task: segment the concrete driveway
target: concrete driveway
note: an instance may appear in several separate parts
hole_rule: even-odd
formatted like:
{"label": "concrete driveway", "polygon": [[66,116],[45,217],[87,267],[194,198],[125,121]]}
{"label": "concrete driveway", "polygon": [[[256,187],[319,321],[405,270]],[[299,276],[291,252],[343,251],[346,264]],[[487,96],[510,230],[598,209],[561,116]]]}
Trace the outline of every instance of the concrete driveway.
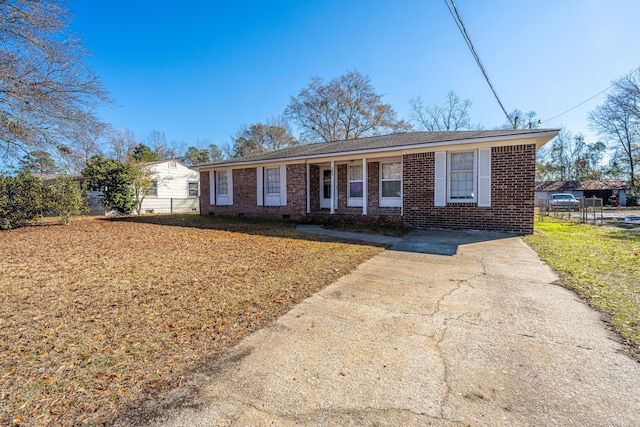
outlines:
{"label": "concrete driveway", "polygon": [[192,381],[207,385],[189,394],[189,384],[166,394],[164,400],[141,409],[141,424],[171,426],[346,426],[572,425],[615,426],[640,425],[640,364],[629,358],[598,315],[571,292],[554,284],[558,277],[518,238],[499,234],[427,231],[414,231],[389,250],[365,263],[350,274],[301,303],[270,326],[249,336],[219,361],[212,374]]}

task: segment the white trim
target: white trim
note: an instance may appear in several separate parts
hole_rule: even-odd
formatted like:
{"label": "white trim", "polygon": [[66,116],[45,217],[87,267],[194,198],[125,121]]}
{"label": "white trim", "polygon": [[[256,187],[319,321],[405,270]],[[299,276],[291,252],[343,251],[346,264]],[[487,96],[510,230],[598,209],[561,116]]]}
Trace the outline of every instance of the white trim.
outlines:
{"label": "white trim", "polygon": [[[477,150],[461,150],[457,151],[447,151],[447,161],[446,165],[447,171],[446,175],[447,193],[447,203],[477,203],[478,199],[478,155]],[[472,197],[463,199],[455,198],[451,198],[451,158],[451,154],[462,154],[465,153],[473,153],[472,188]]]}
{"label": "white trim", "polygon": [[[393,161],[379,162],[379,207],[402,207],[402,181],[403,173],[402,168],[403,166],[402,159],[398,159]],[[382,193],[383,173],[383,164],[399,164],[401,169],[400,172],[400,178],[397,180],[389,180],[392,181],[400,181],[400,196],[396,197],[383,197]]]}
{"label": "white trim", "polygon": [[[319,166],[319,196],[320,200],[319,201],[321,209],[331,208],[331,204],[332,200],[331,198],[324,198],[324,171],[331,171],[331,166]],[[330,193],[331,191],[331,184],[330,186]]]}
{"label": "white trim", "polygon": [[285,165],[281,165],[280,168],[280,206],[286,206],[287,204],[287,175],[286,170],[287,166]]}
{"label": "white trim", "polygon": [[434,182],[434,206],[446,206],[447,192],[447,151],[435,152]]}
{"label": "white trim", "polygon": [[[281,168],[278,166],[274,167],[264,168],[264,206],[280,206],[281,204],[282,178],[281,173]],[[268,187],[269,181],[267,179],[269,175],[269,170],[276,170],[278,175],[278,193],[268,193]]]}
{"label": "white trim", "polygon": [[[233,205],[233,175],[231,169],[216,170],[214,173],[216,175],[215,180],[214,193],[215,191],[215,205],[220,206],[226,206]],[[218,189],[218,185],[220,180],[218,174],[225,173],[227,177],[227,194],[219,194]]]}
{"label": "white trim", "polygon": [[[351,177],[350,168],[358,166],[361,167],[361,178],[360,182],[363,183],[364,173],[363,168],[362,170],[362,165],[356,164],[348,164],[347,167],[347,186],[346,190],[347,194],[347,207],[363,207],[363,197],[351,197],[351,182],[357,182],[359,181],[351,181]],[[364,184],[363,185],[364,188]]]}
{"label": "white trim", "polygon": [[363,157],[362,161],[363,173],[363,204],[362,215],[368,215],[368,170],[367,159]]}
{"label": "white trim", "polygon": [[[200,188],[199,181],[187,181],[187,194],[188,198],[198,198],[200,195]],[[198,193],[194,196],[192,196],[188,193],[190,193],[190,184],[196,184],[196,193]]]}
{"label": "white trim", "polygon": [[478,207],[491,207],[491,148],[482,148],[478,150],[477,175],[478,175],[477,182],[477,191]]}
{"label": "white trim", "polygon": [[256,167],[256,189],[257,201],[256,199],[257,206],[264,206],[264,167]]}
{"label": "white trim", "polygon": [[330,170],[331,168],[331,197],[330,214],[334,214],[335,212],[335,206],[336,190],[337,180],[335,175],[336,175],[335,161],[332,160]]}

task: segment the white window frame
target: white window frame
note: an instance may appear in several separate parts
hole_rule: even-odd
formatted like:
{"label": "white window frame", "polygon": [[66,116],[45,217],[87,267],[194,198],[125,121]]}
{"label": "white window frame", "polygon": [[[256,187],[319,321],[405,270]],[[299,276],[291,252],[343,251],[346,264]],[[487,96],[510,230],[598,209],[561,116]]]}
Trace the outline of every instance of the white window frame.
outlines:
{"label": "white window frame", "polygon": [[[214,172],[214,185],[215,205],[233,205],[233,176],[232,169],[227,169],[225,170],[219,170]],[[226,175],[226,189],[226,193],[220,193],[220,183],[222,174]]]}
{"label": "white window frame", "polygon": [[[256,167],[257,182],[256,191],[257,196],[256,201],[258,206],[287,206],[287,180],[286,165],[278,165],[274,166]],[[277,170],[278,180],[267,180],[269,170]],[[268,184],[271,183],[277,182],[277,193],[274,191],[268,194]]]}
{"label": "white window frame", "polygon": [[[399,159],[395,161],[380,161],[379,166],[379,207],[402,207],[403,183],[402,185],[403,166],[402,161],[403,160]],[[383,181],[400,181],[400,196],[394,197],[383,197],[382,189],[383,185]],[[383,179],[383,164],[400,164],[400,179]]]}
{"label": "white window frame", "polygon": [[[351,192],[351,183],[359,182],[364,193],[364,172],[362,164],[349,164],[347,168],[347,207],[363,207],[363,196],[357,197],[352,197]],[[351,168],[360,168],[360,180],[351,180]]]}
{"label": "white window frame", "polygon": [[[188,197],[193,198],[195,198],[199,196],[199,183],[196,181],[189,181],[187,184],[187,193]],[[192,195],[190,194],[191,190],[190,188],[192,184],[195,184],[195,195]]]}
{"label": "white window frame", "polygon": [[148,190],[147,189],[146,197],[158,197],[158,180],[152,180],[150,186]]}
{"label": "white window frame", "polygon": [[[264,167],[264,200],[265,206],[279,206],[280,202],[281,188],[280,189],[281,179],[280,168],[276,166],[277,167]],[[269,192],[270,183],[276,185],[276,191]],[[272,174],[277,174],[277,180],[273,179],[269,180],[270,170]]]}
{"label": "white window frame", "polygon": [[[447,203],[477,203],[478,197],[478,159],[477,150],[465,150],[463,151],[453,151],[447,152],[447,172],[446,176],[447,182]],[[451,163],[451,156],[458,154],[473,154],[473,169],[471,171],[473,181],[472,186],[472,197],[468,198],[452,198],[451,193],[451,187],[452,189],[451,180],[452,174],[460,171],[452,172]]]}

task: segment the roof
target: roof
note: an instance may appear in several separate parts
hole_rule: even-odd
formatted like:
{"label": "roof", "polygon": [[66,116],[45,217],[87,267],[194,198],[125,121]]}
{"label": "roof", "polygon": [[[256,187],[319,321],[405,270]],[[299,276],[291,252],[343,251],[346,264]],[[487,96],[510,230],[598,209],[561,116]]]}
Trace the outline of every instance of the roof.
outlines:
{"label": "roof", "polygon": [[571,180],[569,181],[547,181],[537,182],[535,191],[540,192],[578,191],[617,190],[630,188],[625,181],[619,180]]}
{"label": "roof", "polygon": [[139,164],[143,165],[144,166],[151,166],[165,163],[174,162],[183,166],[186,168],[190,168],[190,167],[180,160],[176,159],[167,159],[163,160],[154,161],[146,162],[140,162]]}
{"label": "roof", "polygon": [[81,180],[86,179],[81,173],[67,174],[43,173],[38,173],[32,172],[32,175],[44,181],[52,181],[58,178],[59,177],[67,177],[71,178],[75,180]]}
{"label": "roof", "polygon": [[208,164],[198,166],[198,169],[221,165],[292,159],[297,158],[309,158],[336,155],[347,153],[387,151],[394,149],[409,148],[432,144],[467,141],[471,142],[495,139],[507,139],[511,137],[517,139],[530,137],[546,137],[545,143],[557,134],[558,129],[529,129],[527,130],[489,130],[434,132],[410,132],[368,137],[348,140],[323,143],[303,144],[279,150],[236,158],[221,160]]}

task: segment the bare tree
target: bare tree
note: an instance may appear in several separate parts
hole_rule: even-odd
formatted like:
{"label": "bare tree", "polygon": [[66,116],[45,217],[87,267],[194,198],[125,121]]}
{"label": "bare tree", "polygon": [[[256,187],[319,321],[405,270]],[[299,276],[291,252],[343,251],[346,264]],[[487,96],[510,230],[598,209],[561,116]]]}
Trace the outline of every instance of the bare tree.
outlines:
{"label": "bare tree", "polygon": [[170,147],[164,131],[156,130],[152,130],[149,135],[147,139],[148,145],[151,150],[157,155],[159,160],[163,160],[173,158],[175,157],[175,153]]}
{"label": "bare tree", "polygon": [[454,131],[472,128],[469,113],[472,103],[469,99],[461,100],[457,94],[453,91],[448,91],[445,98],[445,102],[441,106],[435,105],[425,105],[421,97],[419,96],[410,100],[411,111],[410,116],[410,121],[416,128],[431,131]]}
{"label": "bare tree", "polygon": [[314,77],[309,85],[300,92],[297,97],[291,97],[290,102],[285,112],[285,117],[296,123],[302,132],[301,136],[303,140],[324,142],[353,139],[365,136],[377,135],[382,133],[402,131],[408,129],[409,125],[403,121],[396,118],[396,114],[391,105],[382,103],[380,95],[375,92],[369,77],[357,71],[351,71],[326,83],[320,77]]}
{"label": "bare tree", "polygon": [[103,123],[97,121],[89,126],[83,126],[77,127],[73,135],[73,139],[71,146],[73,164],[75,171],[79,172],[87,166],[91,157],[97,154],[102,154],[102,141],[106,134],[108,127]]}
{"label": "bare tree", "polygon": [[636,71],[615,81],[612,91],[607,94],[605,101],[589,114],[590,126],[602,136],[618,156],[622,164],[626,167],[632,187],[637,188],[640,184],[637,174],[637,167],[640,162],[640,71]]}
{"label": "bare tree", "polygon": [[575,135],[565,128],[562,128],[556,137],[548,144],[538,151],[536,168],[538,180],[576,180],[601,179],[604,171],[600,164],[604,152],[606,148],[603,142],[587,143],[581,133]]}
{"label": "bare tree", "polygon": [[63,153],[70,151],[66,144],[77,130],[84,127],[90,129],[97,121],[94,111],[97,106],[109,101],[108,96],[96,76],[83,62],[86,53],[76,38],[67,32],[70,15],[68,10],[57,1],[49,0],[6,0],[0,2],[0,97],[0,137],[5,153],[15,155],[35,149],[47,149],[56,148]]}
{"label": "bare tree", "polygon": [[508,121],[504,122],[501,127],[503,129],[534,129],[539,127],[540,122],[535,111],[524,112],[518,109],[516,109],[509,113],[508,117]]}
{"label": "bare tree", "polygon": [[124,162],[128,158],[128,154],[138,143],[133,132],[127,129],[116,129],[118,130],[111,129],[107,141],[112,157],[119,162]]}

